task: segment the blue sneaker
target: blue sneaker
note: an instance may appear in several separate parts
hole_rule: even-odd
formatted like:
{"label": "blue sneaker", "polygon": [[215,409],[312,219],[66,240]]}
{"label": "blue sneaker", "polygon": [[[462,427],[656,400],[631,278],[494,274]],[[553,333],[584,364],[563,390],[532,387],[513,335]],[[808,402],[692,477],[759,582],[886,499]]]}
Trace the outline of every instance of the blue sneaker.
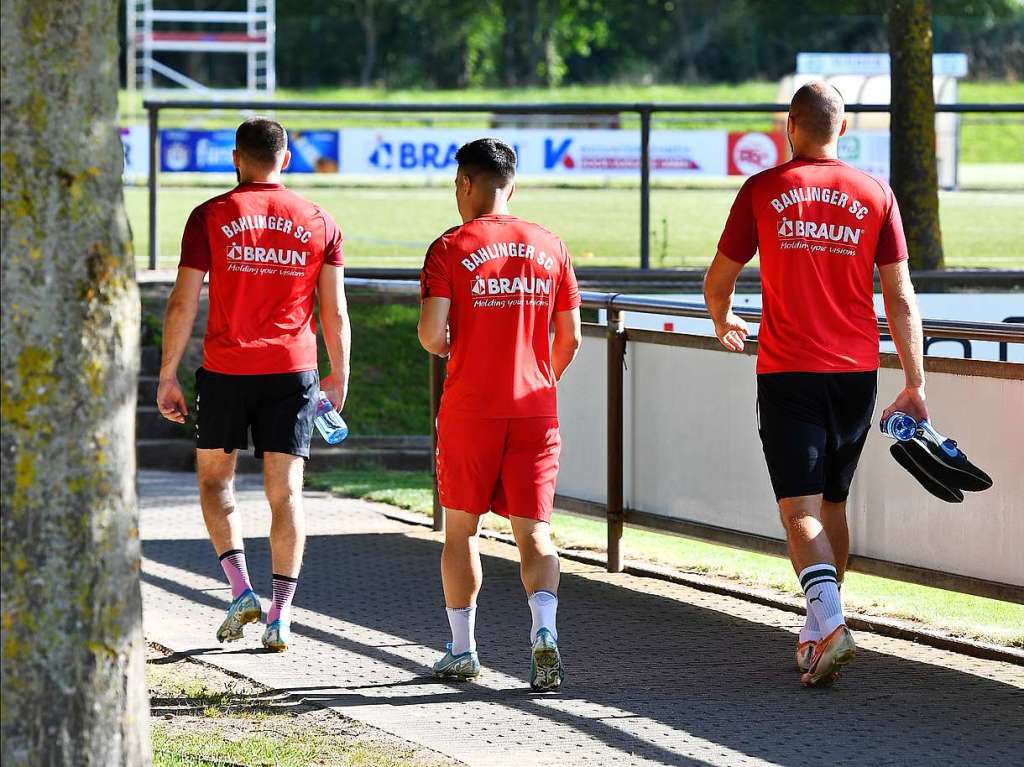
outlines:
{"label": "blue sneaker", "polygon": [[477,652],[470,651],[454,656],[451,651],[452,644],[447,642],[445,655],[441,659],[434,663],[432,668],[434,677],[464,681],[474,679],[480,675],[481,668]]}
{"label": "blue sneaker", "polygon": [[288,649],[290,642],[290,624],[278,619],[267,625],[262,636],[262,644],[267,649],[276,652],[282,652]]}
{"label": "blue sneaker", "polygon": [[251,590],[247,590],[237,598],[233,600],[227,611],[226,616],[216,633],[217,640],[222,643],[236,641],[242,638],[244,625],[260,621],[263,617],[261,605],[258,596]]}
{"label": "blue sneaker", "polygon": [[541,627],[533,644],[530,677],[530,687],[536,691],[554,691],[560,689],[564,676],[564,670],[556,641],[550,630]]}

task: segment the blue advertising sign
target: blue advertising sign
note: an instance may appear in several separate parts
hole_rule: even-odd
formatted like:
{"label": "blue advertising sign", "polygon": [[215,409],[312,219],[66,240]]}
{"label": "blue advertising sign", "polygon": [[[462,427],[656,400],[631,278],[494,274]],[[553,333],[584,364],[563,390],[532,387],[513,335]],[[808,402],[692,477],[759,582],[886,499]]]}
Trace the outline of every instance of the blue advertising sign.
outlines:
{"label": "blue advertising sign", "polygon": [[[234,172],[232,156],[235,140],[235,130],[224,130],[165,129],[161,131],[160,167],[162,172],[191,172],[230,173]],[[291,134],[289,147],[292,153],[292,160],[287,172],[304,173],[337,173],[340,159],[338,131],[298,131]]]}
{"label": "blue advertising sign", "polygon": [[217,172],[230,173],[234,172],[232,157],[235,134],[234,130],[191,130],[167,129],[161,131],[160,151],[162,172]]}
{"label": "blue advertising sign", "polygon": [[312,130],[310,131],[298,131],[289,134],[289,147],[292,153],[291,162],[287,172],[304,173],[337,173],[339,169],[340,155],[339,134],[337,130]]}

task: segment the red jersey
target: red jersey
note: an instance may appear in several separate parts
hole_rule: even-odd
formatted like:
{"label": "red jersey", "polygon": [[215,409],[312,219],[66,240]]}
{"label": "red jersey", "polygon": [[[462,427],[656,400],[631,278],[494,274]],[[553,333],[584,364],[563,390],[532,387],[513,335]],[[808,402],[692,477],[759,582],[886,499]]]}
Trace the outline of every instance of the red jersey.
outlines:
{"label": "red jersey", "polygon": [[209,273],[209,313],[205,338],[203,368],[214,372],[239,375],[274,374],[317,369],[316,331],[313,316],[314,297],[322,265],[343,266],[341,233],[333,219],[318,207],[277,183],[244,183],[229,192],[204,203],[191,212],[183,234],[180,265]]}
{"label": "red jersey", "polygon": [[836,159],[796,159],[748,178],[736,197],[717,250],[734,261],[746,264],[759,250],[764,314],[759,333],[757,372],[848,372],[876,370],[879,365],[879,338],[873,301],[873,267],[907,259],[907,248],[898,206],[889,185]]}
{"label": "red jersey", "polygon": [[485,418],[557,417],[556,380],[551,364],[549,331],[554,313],[574,309],[580,305],[579,289],[567,250],[558,237],[537,225],[508,215],[485,215],[446,232],[429,247],[421,276],[421,297],[451,299],[449,325],[451,350],[442,402],[442,410]]}

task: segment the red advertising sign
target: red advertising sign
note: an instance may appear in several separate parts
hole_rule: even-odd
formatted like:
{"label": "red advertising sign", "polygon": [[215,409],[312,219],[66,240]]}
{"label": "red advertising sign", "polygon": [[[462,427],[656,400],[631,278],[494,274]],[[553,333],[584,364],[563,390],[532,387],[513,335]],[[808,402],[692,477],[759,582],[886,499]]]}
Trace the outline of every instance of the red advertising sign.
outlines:
{"label": "red advertising sign", "polygon": [[728,136],[728,174],[749,176],[779,164],[787,159],[788,152],[784,135],[780,132],[730,132]]}

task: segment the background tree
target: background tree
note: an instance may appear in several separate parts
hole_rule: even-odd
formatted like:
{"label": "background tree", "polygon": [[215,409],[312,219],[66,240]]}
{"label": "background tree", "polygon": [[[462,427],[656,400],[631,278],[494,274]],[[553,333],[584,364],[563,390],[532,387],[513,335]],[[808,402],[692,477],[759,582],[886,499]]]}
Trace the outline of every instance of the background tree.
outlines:
{"label": "background tree", "polygon": [[[885,51],[887,47],[886,3],[881,0],[803,0],[797,12],[786,12],[779,4],[753,0],[403,0],[314,0],[277,4],[278,84],[287,87],[327,87],[370,82],[392,88],[487,86],[625,82],[714,82],[777,78],[793,71],[796,53],[808,49],[842,51]],[[1024,5],[1018,0],[934,0],[935,50],[966,52],[972,78],[1024,79]],[[163,52],[160,59],[199,80],[227,87],[242,86],[244,68],[232,57]],[[238,10],[239,0],[160,0],[161,9]],[[118,34],[125,34],[122,16]]]}
{"label": "background tree", "polygon": [[378,9],[376,0],[352,0],[352,7],[362,29],[365,45],[360,74],[360,86],[365,87],[372,85],[373,76],[377,60],[378,38],[377,13]]}
{"label": "background tree", "polygon": [[932,68],[932,6],[930,0],[895,0],[889,9],[889,34],[891,61],[891,99],[890,181],[902,212],[912,269],[935,269],[944,266],[939,215],[935,120]]}
{"label": "background tree", "polygon": [[140,550],[135,492],[134,419],[140,309],[122,197],[122,152],[117,131],[117,3],[107,0],[2,0],[2,128],[2,412],[2,530],[0,580],[2,595],[2,753],[4,765],[136,765],[149,763],[139,580]]}

